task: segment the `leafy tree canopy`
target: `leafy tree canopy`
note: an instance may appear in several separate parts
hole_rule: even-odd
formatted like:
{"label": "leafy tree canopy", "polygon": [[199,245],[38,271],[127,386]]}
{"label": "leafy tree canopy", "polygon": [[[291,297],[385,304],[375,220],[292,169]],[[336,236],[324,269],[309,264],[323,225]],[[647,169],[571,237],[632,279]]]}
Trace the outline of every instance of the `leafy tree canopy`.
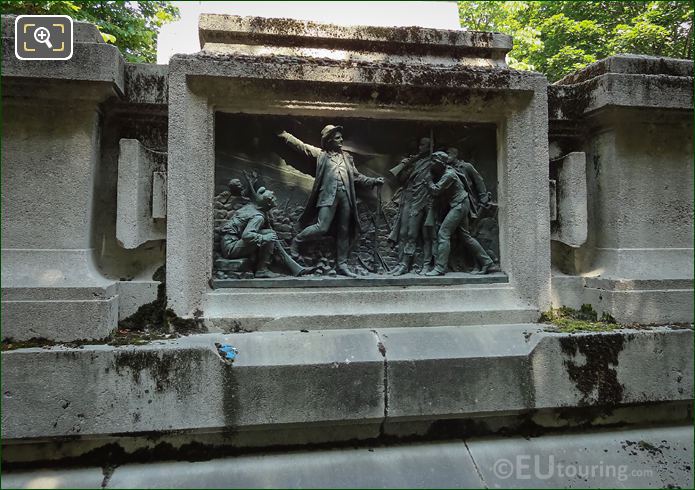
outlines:
{"label": "leafy tree canopy", "polygon": [[508,54],[508,63],[512,68],[539,71],[554,81],[597,60],[619,53],[627,53],[693,59],[693,3],[689,1],[553,1],[458,1],[460,24],[466,29],[499,32],[512,35],[514,39],[514,49]]}
{"label": "leafy tree canopy", "polygon": [[156,41],[161,26],[179,18],[178,8],[172,5],[170,1],[144,1],[140,2],[106,1],[2,1],[2,14],[27,14],[68,15],[75,20],[86,21],[96,24],[104,40],[115,45],[120,49],[127,61],[134,62],[156,62]]}

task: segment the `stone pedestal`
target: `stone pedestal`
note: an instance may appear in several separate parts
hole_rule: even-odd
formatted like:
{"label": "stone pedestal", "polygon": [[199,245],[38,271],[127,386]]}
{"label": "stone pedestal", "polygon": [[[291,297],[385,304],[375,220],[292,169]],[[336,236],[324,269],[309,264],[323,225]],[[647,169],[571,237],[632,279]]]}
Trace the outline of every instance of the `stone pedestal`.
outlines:
{"label": "stone pedestal", "polygon": [[[623,322],[657,323],[662,322],[692,322],[693,318],[693,82],[691,61],[637,56],[618,56],[604,60],[562,80],[550,88],[551,141],[561,154],[573,151],[585,151],[588,213],[588,234],[586,243],[573,249],[554,241],[553,261],[558,270],[553,279],[554,303],[572,306],[590,302],[600,313],[605,312]],[[560,127],[572,122],[579,128],[570,142],[562,138]]]}
{"label": "stone pedestal", "polygon": [[2,195],[3,221],[2,277],[3,338],[18,341],[39,338],[61,341],[106,338],[115,327],[118,318],[117,283],[104,277],[96,267],[95,257],[100,253],[92,235],[95,210],[96,169],[100,156],[100,102],[123,91],[123,61],[117,48],[102,43],[94,25],[77,25],[73,59],[66,61],[20,61],[14,57],[13,25],[10,17],[3,22],[3,72],[3,172]]}

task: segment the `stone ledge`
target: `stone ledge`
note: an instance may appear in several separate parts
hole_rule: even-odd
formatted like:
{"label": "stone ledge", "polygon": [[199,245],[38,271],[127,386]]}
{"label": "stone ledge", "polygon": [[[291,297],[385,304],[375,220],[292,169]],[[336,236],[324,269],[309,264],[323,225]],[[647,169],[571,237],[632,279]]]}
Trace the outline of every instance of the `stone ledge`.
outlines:
{"label": "stone ledge", "polygon": [[124,91],[124,61],[117,47],[103,43],[75,43],[72,58],[68,60],[34,61],[28,62],[17,59],[14,54],[14,39],[3,37],[2,42],[3,55],[2,60],[2,72],[3,84],[12,79],[26,79],[59,80],[107,83],[114,95],[122,95]]}
{"label": "stone ledge", "polygon": [[604,73],[584,81],[567,85],[548,85],[549,120],[554,121],[575,120],[607,107],[673,110],[693,112],[693,77],[667,75]]}
{"label": "stone ledge", "polygon": [[591,64],[584,68],[557,81],[554,85],[570,85],[580,83],[607,73],[661,75],[688,77],[693,77],[693,60],[641,55],[624,54],[609,57]]}
{"label": "stone ledge", "polygon": [[[219,487],[258,488],[575,488],[693,488],[692,460],[693,456],[692,426],[684,424],[548,434],[535,437],[468,437],[464,439],[389,445],[372,445],[324,450],[308,449],[250,454],[199,461],[160,461],[143,464],[126,464],[111,471],[97,467],[10,472],[3,471],[2,488],[31,488],[42,484],[54,488],[215,488]],[[499,460],[510,462],[511,473],[500,472]],[[560,468],[571,468],[577,472],[561,474]],[[532,472],[537,463],[539,470]]]}
{"label": "stone ledge", "polygon": [[578,309],[583,304],[591,304],[599,316],[605,313],[610,315],[621,323],[661,324],[676,323],[693,323],[693,279],[664,279],[632,280],[575,276],[556,273],[552,277],[552,293],[554,306],[566,306]]}
{"label": "stone ledge", "polygon": [[[381,286],[317,288],[278,288],[265,290],[256,288],[234,288],[218,289],[207,293],[202,308],[207,326],[213,331],[233,331],[244,330],[259,331],[303,329],[341,329],[495,324],[506,323],[523,323],[536,321],[540,315],[540,310],[519,299],[518,291],[507,283],[439,286]],[[259,304],[266,306],[259,312]]]}
{"label": "stone ledge", "polygon": [[[4,386],[3,435],[7,439],[109,435],[115,433],[126,435],[145,431],[200,430],[228,430],[288,424],[341,423],[365,423],[383,418],[383,359],[377,349],[374,334],[365,330],[324,332],[305,334],[297,332],[236,335],[198,335],[141,346],[114,347],[105,345],[85,346],[81,348],[22,349],[3,353]],[[233,344],[240,351],[234,365],[227,365],[216,351],[215,342]]]}
{"label": "stone ledge", "polygon": [[[73,19],[73,41],[76,43],[104,43],[102,36],[96,26],[93,23],[77,21]],[[2,37],[14,39],[15,35],[15,23],[16,15],[2,15]]]}
{"label": "stone ledge", "polygon": [[395,65],[385,60],[380,63],[365,63],[348,60],[302,58],[287,56],[257,56],[237,54],[223,54],[202,52],[194,55],[174,55],[170,60],[170,75],[184,75],[188,77],[204,77],[207,82],[210,78],[278,80],[291,82],[297,80],[309,83],[368,84],[422,87],[442,89],[507,91],[527,93],[545,89],[547,82],[543,75],[532,72],[523,72],[504,68],[462,67],[441,67],[426,65]]}
{"label": "stone ledge", "polygon": [[445,30],[417,27],[341,26],[282,18],[245,17],[213,14],[202,14],[199,21],[199,34],[201,47],[205,48],[208,43],[243,44],[254,45],[262,44],[294,47],[298,46],[392,53],[423,54],[423,52],[439,52],[462,56],[471,53],[487,52],[490,57],[499,58],[504,64],[504,56],[512,47],[512,37],[504,34],[457,30]]}
{"label": "stone ledge", "polygon": [[[506,414],[546,408],[603,407],[608,410],[627,404],[692,400],[692,331],[663,328],[573,335],[544,332],[539,324],[463,327],[403,328],[368,330],[196,335],[142,346],[111,347],[102,345],[79,348],[21,349],[2,353],[4,406],[1,425],[7,443],[44,438],[128,436],[137,434],[199,431],[237,433],[266,429],[266,433],[291,427],[324,428],[314,442],[357,437],[377,437],[381,422],[412,419],[429,420]],[[215,342],[233,344],[240,352],[233,365],[226,364],[216,352]],[[339,433],[326,427],[343,427]]]}

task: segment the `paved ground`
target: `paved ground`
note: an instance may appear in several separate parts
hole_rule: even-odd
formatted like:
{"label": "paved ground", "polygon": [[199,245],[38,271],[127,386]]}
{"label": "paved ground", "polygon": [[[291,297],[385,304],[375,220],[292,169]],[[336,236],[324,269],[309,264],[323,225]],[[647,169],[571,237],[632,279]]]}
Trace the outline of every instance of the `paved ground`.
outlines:
{"label": "paved ground", "polygon": [[670,426],[548,435],[527,439],[519,436],[479,438],[383,447],[291,452],[278,454],[254,455],[197,462],[169,462],[123,465],[106,478],[101,468],[54,470],[2,474],[2,488],[83,488],[87,487],[126,488],[205,488],[262,487],[307,488],[353,487],[370,488],[398,487],[403,488],[595,488],[693,488],[693,426]]}

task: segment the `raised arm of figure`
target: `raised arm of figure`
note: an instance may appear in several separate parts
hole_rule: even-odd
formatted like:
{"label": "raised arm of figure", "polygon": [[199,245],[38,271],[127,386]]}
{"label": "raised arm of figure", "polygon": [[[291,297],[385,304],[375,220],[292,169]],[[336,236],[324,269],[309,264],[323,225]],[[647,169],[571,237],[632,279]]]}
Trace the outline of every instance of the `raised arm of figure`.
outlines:
{"label": "raised arm of figure", "polygon": [[318,158],[322,150],[319,148],[305,143],[291,134],[285,131],[281,131],[277,136],[289,146],[292,148],[308,157]]}

